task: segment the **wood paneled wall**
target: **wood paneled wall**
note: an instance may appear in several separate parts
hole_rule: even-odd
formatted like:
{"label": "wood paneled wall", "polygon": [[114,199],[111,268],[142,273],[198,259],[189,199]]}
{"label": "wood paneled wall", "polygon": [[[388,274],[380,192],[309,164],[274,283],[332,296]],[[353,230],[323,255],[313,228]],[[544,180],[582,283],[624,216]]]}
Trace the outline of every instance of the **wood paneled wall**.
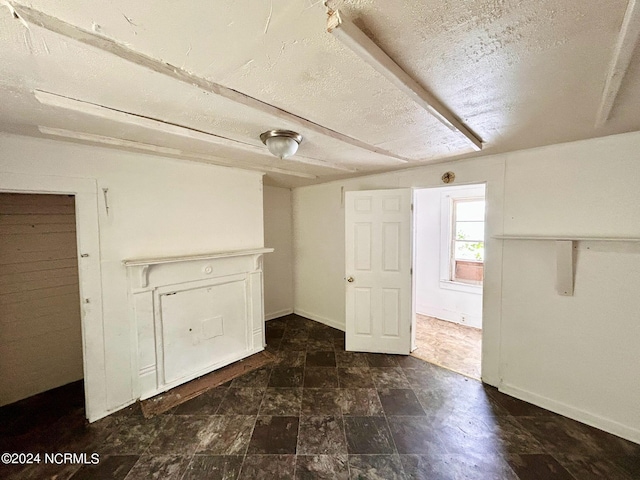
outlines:
{"label": "wood paneled wall", "polygon": [[0,406],[82,378],[83,372],[80,307],[76,239],[74,196],[0,193]]}

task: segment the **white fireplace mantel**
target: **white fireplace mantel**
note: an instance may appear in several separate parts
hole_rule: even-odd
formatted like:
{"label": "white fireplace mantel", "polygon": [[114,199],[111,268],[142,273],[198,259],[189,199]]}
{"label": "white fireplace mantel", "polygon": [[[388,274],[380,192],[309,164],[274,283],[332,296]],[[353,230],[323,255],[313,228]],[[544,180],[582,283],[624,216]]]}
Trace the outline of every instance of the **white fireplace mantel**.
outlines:
{"label": "white fireplace mantel", "polygon": [[229,251],[191,255],[160,257],[156,257],[124,260],[123,265],[127,267],[138,267],[140,285],[138,286],[143,288],[148,286],[148,278],[149,268],[154,265],[191,261],[206,260],[210,260],[222,258],[228,258],[242,256],[260,256],[266,253],[271,253],[275,250],[272,248],[263,248],[257,249]]}
{"label": "white fireplace mantel", "polygon": [[272,247],[191,255],[123,260],[128,272],[132,317],[135,323],[137,355],[134,382],[136,398],[145,399],[258,352],[264,350],[264,309],[262,263],[263,254],[273,252]]}

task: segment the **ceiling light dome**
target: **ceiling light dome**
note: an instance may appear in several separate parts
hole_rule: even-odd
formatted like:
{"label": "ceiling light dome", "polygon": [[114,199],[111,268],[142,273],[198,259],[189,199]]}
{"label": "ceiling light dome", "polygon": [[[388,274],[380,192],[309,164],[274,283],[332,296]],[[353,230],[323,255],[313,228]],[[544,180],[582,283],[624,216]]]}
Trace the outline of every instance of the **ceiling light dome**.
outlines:
{"label": "ceiling light dome", "polygon": [[261,134],[259,137],[273,155],[283,159],[293,155],[297,152],[298,147],[302,140],[302,136],[294,131],[286,130],[270,130]]}

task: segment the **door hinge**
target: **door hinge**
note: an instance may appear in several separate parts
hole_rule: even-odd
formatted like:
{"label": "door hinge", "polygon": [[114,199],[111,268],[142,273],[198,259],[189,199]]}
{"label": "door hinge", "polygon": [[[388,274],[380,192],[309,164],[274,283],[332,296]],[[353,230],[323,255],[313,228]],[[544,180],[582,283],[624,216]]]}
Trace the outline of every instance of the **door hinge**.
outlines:
{"label": "door hinge", "polygon": [[414,210],[414,204],[412,203],[410,208],[413,213]]}
{"label": "door hinge", "polygon": [[413,268],[410,268],[410,275],[414,274],[413,273]]}

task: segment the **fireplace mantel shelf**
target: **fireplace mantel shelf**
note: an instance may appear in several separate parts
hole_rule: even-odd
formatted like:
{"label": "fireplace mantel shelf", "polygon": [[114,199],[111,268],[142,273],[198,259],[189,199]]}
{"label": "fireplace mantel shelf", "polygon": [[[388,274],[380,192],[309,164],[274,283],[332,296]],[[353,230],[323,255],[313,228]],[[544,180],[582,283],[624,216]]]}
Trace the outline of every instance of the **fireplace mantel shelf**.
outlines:
{"label": "fireplace mantel shelf", "polygon": [[127,267],[140,266],[147,266],[161,264],[203,260],[253,255],[259,255],[273,252],[274,248],[261,248],[259,249],[254,249],[230,251],[208,253],[204,254],[188,255],[179,256],[159,257],[123,260],[122,264]]}
{"label": "fireplace mantel shelf", "polygon": [[171,256],[161,256],[123,260],[129,283],[130,310],[135,328],[134,342],[137,347],[137,366],[133,381],[134,396],[138,399],[145,399],[263,350],[265,345],[264,328],[263,267],[264,254],[273,252],[274,248],[255,248],[251,249],[223,251]]}

